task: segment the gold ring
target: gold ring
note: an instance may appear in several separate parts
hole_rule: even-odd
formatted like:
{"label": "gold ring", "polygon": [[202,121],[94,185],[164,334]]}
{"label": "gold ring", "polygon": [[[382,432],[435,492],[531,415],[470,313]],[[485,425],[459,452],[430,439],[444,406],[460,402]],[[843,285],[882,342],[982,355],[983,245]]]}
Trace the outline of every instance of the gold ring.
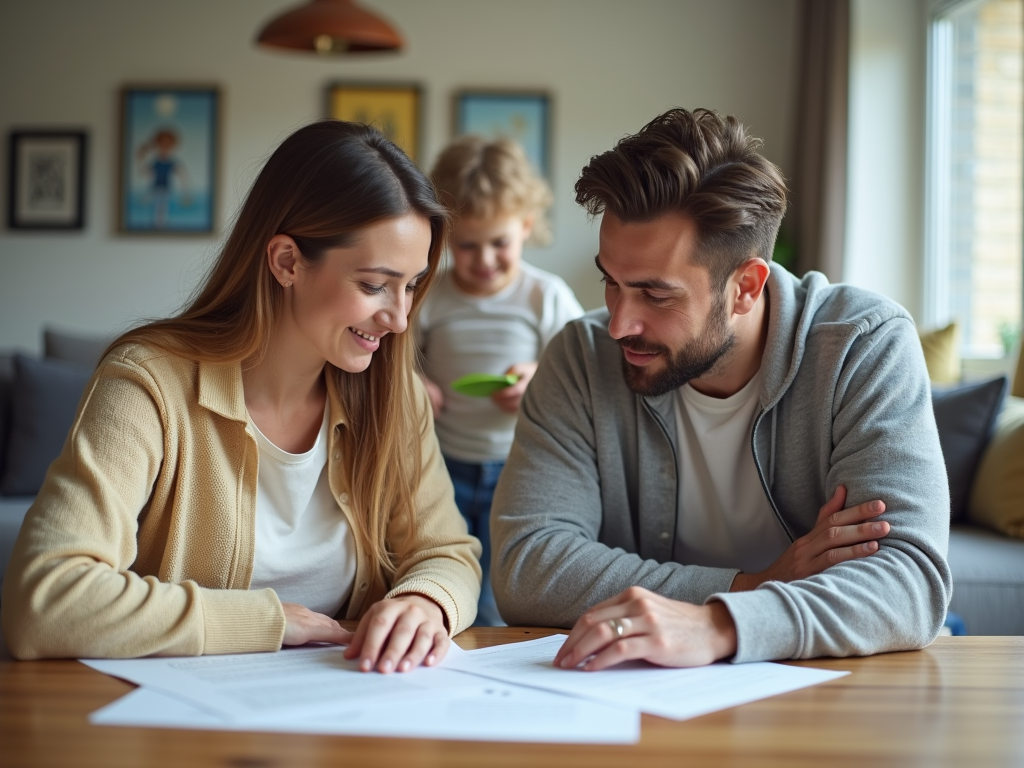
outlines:
{"label": "gold ring", "polygon": [[618,638],[623,637],[626,629],[624,622],[618,619],[610,619],[608,623]]}

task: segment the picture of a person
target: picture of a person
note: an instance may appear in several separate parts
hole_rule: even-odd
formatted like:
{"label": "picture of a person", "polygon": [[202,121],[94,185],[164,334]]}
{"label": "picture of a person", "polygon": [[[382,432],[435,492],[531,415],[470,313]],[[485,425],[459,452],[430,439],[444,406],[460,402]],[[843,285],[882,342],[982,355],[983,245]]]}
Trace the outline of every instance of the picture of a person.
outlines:
{"label": "picture of a person", "polygon": [[172,128],[164,127],[157,130],[149,140],[140,145],[137,151],[137,159],[141,171],[149,177],[149,186],[145,199],[146,204],[152,206],[153,222],[154,228],[161,229],[166,225],[172,194],[172,177],[176,177],[180,196],[180,203],[187,208],[189,204],[188,177],[184,162],[174,153],[180,141],[178,135]]}

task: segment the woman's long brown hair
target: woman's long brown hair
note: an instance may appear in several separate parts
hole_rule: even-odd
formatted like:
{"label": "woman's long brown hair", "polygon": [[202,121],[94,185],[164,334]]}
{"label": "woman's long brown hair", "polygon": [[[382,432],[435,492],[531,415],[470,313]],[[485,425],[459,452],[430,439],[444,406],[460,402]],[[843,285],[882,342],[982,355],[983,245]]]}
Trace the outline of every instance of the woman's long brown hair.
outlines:
{"label": "woman's long brown hair", "polygon": [[[153,321],[125,333],[110,346],[137,342],[198,361],[255,364],[266,354],[283,299],[283,289],[270,273],[265,250],[270,239],[279,232],[293,237],[307,263],[317,264],[328,249],[349,245],[358,231],[377,221],[414,212],[429,219],[432,237],[428,256],[429,272],[419,282],[412,304],[413,317],[436,275],[450,219],[428,179],[402,151],[372,127],[338,121],[322,121],[303,127],[287,138],[267,161],[241,209],[230,236],[207,277],[185,309],[174,317]],[[421,476],[420,442],[428,426],[424,403],[416,402],[414,394],[414,343],[409,333],[385,335],[366,372],[351,374],[327,364],[326,374],[335,378],[349,422],[341,437],[346,479],[359,539],[381,575],[391,575],[414,523],[413,498]]]}

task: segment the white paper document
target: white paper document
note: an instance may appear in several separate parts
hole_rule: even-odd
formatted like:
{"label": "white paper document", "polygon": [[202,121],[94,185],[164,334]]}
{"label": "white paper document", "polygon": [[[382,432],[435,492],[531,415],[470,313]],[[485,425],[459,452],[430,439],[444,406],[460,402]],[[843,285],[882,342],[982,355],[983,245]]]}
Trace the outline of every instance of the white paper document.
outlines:
{"label": "white paper document", "polygon": [[849,672],[805,668],[765,662],[738,664],[720,664],[688,669],[669,669],[641,662],[629,662],[601,671],[566,670],[553,667],[551,662],[567,635],[556,635],[540,639],[486,648],[460,654],[449,662],[448,668],[501,681],[530,686],[640,710],[655,715],[681,720],[818,684],[844,676]]}
{"label": "white paper document", "polygon": [[580,743],[635,743],[640,737],[640,711],[677,719],[684,719],[830,680],[848,673],[764,663],[734,665],[719,664],[693,669],[666,669],[643,663],[629,663],[598,672],[556,669],[551,662],[566,636],[557,636],[466,652],[452,644],[442,666],[386,675],[358,671],[357,662],[344,659],[342,646],[299,647],[272,653],[123,660],[82,660],[94,669],[143,686],[90,716],[91,723],[110,725],[456,739]]}
{"label": "white paper document", "polygon": [[[421,667],[407,673],[384,675],[358,671],[358,660],[345,660],[343,646],[319,646],[287,649],[280,652],[191,657],[148,658],[125,660],[82,660],[86,665],[105,673],[174,696],[223,719],[245,719],[250,721],[350,709],[353,701],[369,704],[382,700],[422,697],[430,690],[419,682],[434,670]],[[465,652],[453,645],[449,652],[451,658]]]}
{"label": "white paper document", "polygon": [[443,739],[564,743],[636,743],[640,736],[640,712],[440,669],[430,670],[426,698],[398,698],[377,704],[345,696],[346,706],[335,706],[326,712],[297,717],[222,719],[183,700],[148,688],[139,688],[89,716],[93,724],[198,729],[275,731],[282,732]]}

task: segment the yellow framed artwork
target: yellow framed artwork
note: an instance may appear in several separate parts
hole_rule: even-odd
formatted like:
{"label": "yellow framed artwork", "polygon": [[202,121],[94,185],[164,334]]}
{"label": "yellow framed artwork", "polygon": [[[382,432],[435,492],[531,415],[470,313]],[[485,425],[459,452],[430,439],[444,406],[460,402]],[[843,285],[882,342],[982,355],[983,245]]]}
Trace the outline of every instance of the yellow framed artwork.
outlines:
{"label": "yellow framed artwork", "polygon": [[372,125],[379,129],[415,161],[419,159],[421,124],[421,88],[416,84],[358,83],[341,82],[329,84],[327,95],[327,114],[332,118]]}

